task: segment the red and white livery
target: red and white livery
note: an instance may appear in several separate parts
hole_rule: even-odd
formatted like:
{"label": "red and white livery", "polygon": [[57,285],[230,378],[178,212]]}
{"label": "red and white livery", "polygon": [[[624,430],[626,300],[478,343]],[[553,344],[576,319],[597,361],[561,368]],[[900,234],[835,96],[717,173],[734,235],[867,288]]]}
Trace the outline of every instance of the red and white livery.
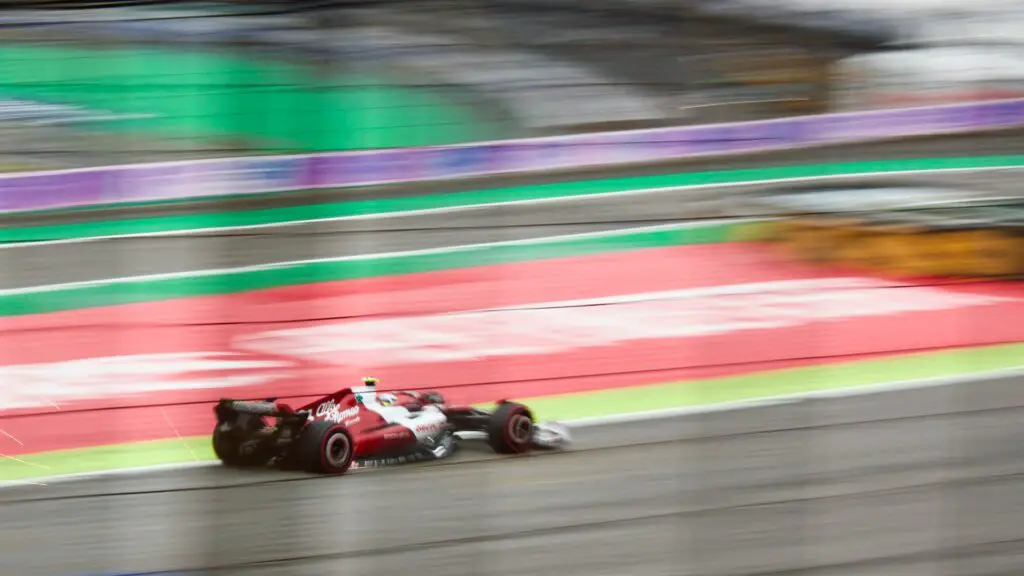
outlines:
{"label": "red and white livery", "polygon": [[376,378],[364,378],[362,388],[345,388],[297,409],[271,399],[261,401],[221,400],[215,408],[217,423],[213,433],[213,447],[219,459],[228,466],[272,466],[324,474],[343,474],[352,467],[446,458],[457,450],[459,441],[475,435],[483,438],[495,452],[506,454],[522,453],[537,448],[553,449],[567,445],[570,439],[568,429],[557,423],[538,424],[527,406],[513,402],[501,400],[492,412],[475,408],[449,406],[441,394],[434,392],[378,392]]}

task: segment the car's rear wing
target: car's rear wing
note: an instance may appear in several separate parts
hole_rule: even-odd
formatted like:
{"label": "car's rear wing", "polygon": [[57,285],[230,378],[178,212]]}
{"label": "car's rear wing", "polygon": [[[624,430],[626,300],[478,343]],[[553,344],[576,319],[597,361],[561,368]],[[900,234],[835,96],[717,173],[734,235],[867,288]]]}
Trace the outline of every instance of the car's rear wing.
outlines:
{"label": "car's rear wing", "polygon": [[354,393],[352,388],[344,388],[331,394],[326,395],[303,406],[298,410],[303,411],[312,411],[321,405],[330,402],[341,403],[343,399]]}

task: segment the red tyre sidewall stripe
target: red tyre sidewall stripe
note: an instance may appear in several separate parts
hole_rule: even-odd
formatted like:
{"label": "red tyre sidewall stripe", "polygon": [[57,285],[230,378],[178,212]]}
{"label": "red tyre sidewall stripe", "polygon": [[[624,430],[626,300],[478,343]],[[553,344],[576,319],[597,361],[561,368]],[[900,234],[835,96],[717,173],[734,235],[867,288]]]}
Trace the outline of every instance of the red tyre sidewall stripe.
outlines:
{"label": "red tyre sidewall stripe", "polygon": [[332,473],[342,470],[330,464],[327,457],[327,444],[330,438],[339,430],[348,436],[349,452],[349,460],[354,451],[353,443],[351,439],[351,435],[347,434],[347,429],[342,425],[335,425],[328,429],[324,434],[320,443],[320,456],[322,465],[325,471]]}
{"label": "red tyre sidewall stripe", "polygon": [[506,424],[506,433],[507,435],[505,441],[509,448],[516,452],[523,452],[525,449],[525,444],[516,443],[513,431],[513,425],[516,421],[516,416],[524,415],[528,415],[527,411],[522,406],[515,408],[511,413]]}

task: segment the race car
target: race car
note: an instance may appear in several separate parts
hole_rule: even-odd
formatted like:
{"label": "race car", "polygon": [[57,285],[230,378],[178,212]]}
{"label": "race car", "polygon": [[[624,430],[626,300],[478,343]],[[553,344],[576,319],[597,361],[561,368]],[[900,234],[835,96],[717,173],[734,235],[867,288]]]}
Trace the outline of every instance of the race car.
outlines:
{"label": "race car", "polygon": [[527,406],[506,400],[499,401],[493,412],[471,407],[449,406],[443,396],[436,392],[377,392],[377,378],[364,378],[362,387],[342,389],[295,410],[273,398],[262,401],[220,400],[214,409],[217,420],[212,439],[214,451],[223,464],[234,467],[263,466],[335,475],[343,474],[351,468],[446,458],[456,451],[459,441],[476,435],[485,440],[496,453],[519,454],[536,448],[553,449],[567,445],[570,441],[568,429],[557,423],[538,424]]}

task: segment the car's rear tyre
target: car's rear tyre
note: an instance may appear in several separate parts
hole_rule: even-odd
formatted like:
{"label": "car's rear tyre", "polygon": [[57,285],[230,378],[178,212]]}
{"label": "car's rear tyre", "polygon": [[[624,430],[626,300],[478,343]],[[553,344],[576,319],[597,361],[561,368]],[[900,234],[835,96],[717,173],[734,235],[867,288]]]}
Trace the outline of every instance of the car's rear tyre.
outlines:
{"label": "car's rear tyre", "polygon": [[532,415],[526,406],[516,403],[502,403],[492,415],[487,428],[488,442],[492,449],[499,454],[516,454],[525,452],[530,449],[533,432],[533,419]]}
{"label": "car's rear tyre", "polygon": [[296,454],[298,467],[309,473],[338,475],[345,473],[352,465],[355,454],[355,444],[350,433],[344,425],[335,423],[325,420],[315,420],[305,427],[296,441]]}
{"label": "car's rear tyre", "polygon": [[215,455],[225,466],[234,467],[242,467],[259,465],[259,455],[252,453],[247,454],[243,452],[243,445],[254,433],[258,432],[266,427],[266,422],[261,418],[249,420],[249,424],[243,427],[226,423],[219,423],[214,429],[212,436],[212,442]]}

